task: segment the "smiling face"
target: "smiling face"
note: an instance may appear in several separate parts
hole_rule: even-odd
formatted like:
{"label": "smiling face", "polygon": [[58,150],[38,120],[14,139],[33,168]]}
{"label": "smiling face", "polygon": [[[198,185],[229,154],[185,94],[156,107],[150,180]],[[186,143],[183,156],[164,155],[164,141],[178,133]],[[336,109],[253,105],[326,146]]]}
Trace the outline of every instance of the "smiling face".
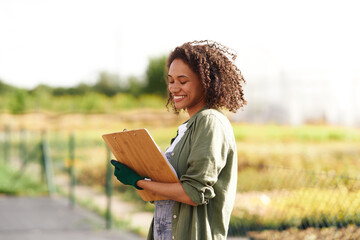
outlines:
{"label": "smiling face", "polygon": [[170,65],[168,75],[168,87],[173,99],[176,109],[186,109],[190,117],[200,110],[206,105],[205,98],[204,89],[197,74],[191,70],[189,66],[181,59],[175,59]]}

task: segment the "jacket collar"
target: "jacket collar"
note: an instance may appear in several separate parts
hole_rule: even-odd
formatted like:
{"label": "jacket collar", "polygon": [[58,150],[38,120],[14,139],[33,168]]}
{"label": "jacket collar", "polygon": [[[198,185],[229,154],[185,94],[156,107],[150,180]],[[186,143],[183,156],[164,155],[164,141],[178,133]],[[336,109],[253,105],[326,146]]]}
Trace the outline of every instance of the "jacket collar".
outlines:
{"label": "jacket collar", "polygon": [[190,119],[185,122],[186,123],[187,121],[187,125],[186,126],[188,130],[195,121],[198,115],[203,111],[209,108],[206,106],[204,107],[193,115]]}

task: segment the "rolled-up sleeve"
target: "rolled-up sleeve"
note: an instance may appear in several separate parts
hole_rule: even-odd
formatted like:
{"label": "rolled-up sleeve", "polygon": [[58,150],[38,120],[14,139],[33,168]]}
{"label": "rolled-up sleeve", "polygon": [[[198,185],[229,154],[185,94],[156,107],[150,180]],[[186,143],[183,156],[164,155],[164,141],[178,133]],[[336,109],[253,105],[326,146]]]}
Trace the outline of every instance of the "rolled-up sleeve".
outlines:
{"label": "rolled-up sleeve", "polygon": [[215,197],[216,195],[212,186],[217,182],[219,174],[226,163],[226,157],[228,146],[226,138],[226,134],[223,126],[219,119],[214,114],[201,117],[194,127],[194,131],[190,139],[191,150],[187,160],[187,168],[186,173],[181,176],[180,181],[185,191],[189,196],[193,202],[199,205],[207,204],[209,200]]}

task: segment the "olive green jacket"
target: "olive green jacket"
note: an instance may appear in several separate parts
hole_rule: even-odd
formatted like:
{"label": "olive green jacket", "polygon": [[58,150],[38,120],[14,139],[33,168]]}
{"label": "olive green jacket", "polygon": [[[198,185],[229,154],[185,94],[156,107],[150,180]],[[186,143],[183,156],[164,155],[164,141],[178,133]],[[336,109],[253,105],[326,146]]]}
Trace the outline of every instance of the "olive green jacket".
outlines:
{"label": "olive green jacket", "polygon": [[[173,210],[172,229],[173,239],[193,240],[197,239],[201,240],[214,239],[226,239],[231,214],[235,200],[237,179],[237,158],[236,145],[232,127],[226,116],[221,112],[217,110],[204,108],[191,117],[188,121],[186,130],[184,135],[174,149],[170,161],[176,172],[185,191],[189,196],[198,206],[193,206],[179,202],[175,202]],[[152,223],[149,232],[148,239],[153,239],[153,225]]]}

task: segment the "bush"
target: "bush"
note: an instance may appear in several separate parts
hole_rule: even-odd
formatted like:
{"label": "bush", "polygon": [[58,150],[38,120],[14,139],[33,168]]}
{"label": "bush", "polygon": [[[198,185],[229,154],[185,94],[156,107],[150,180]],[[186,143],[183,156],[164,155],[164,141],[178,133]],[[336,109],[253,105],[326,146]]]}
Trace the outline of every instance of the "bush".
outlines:
{"label": "bush", "polygon": [[18,114],[25,113],[26,109],[27,111],[27,105],[26,107],[27,101],[27,94],[25,91],[21,90],[17,90],[12,94],[10,96],[9,108],[11,113],[14,114]]}
{"label": "bush", "polygon": [[9,166],[0,163],[0,194],[11,195],[40,195],[47,194],[47,189],[45,184],[39,182],[39,181],[28,175],[23,173],[19,174],[15,169]]}

